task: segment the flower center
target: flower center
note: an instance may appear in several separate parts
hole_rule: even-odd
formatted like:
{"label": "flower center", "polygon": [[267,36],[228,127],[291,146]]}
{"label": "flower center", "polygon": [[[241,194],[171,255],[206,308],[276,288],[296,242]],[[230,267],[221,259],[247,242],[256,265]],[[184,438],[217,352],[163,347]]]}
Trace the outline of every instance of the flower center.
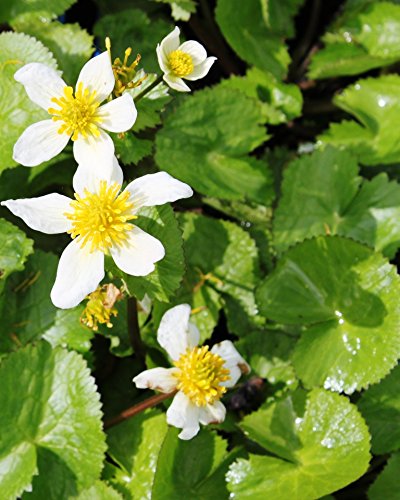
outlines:
{"label": "flower center", "polygon": [[106,324],[107,328],[112,328],[111,318],[118,315],[118,311],[114,306],[115,302],[121,298],[121,293],[118,288],[111,284],[100,286],[98,286],[96,290],[87,296],[88,301],[84,310],[80,318],[81,323],[92,329],[94,331],[98,331],[98,324]]}
{"label": "flower center", "polygon": [[182,391],[196,406],[204,406],[208,404],[212,404],[220,399],[226,391],[226,387],[220,385],[221,383],[230,379],[229,370],[223,367],[225,362],[220,356],[210,352],[208,346],[205,346],[187,350],[174,364],[180,370],[174,375],[178,380],[177,389]]}
{"label": "flower center", "polygon": [[112,246],[121,246],[127,238],[127,234],[134,226],[126,221],[138,218],[132,212],[133,204],[129,199],[130,194],[127,190],[118,195],[121,187],[117,182],[109,186],[106,181],[101,181],[98,193],[92,193],[85,189],[83,198],[75,193],[76,200],[72,201],[70,205],[75,211],[63,214],[72,222],[72,227],[68,232],[74,240],[77,236],[82,248],[89,243],[91,252],[98,250],[108,253],[108,249]]}
{"label": "flower center", "polygon": [[179,77],[183,77],[189,75],[193,72],[194,66],[192,58],[190,55],[180,50],[175,50],[170,53],[168,57],[168,61],[172,72]]}
{"label": "flower center", "polygon": [[49,108],[48,111],[54,121],[61,121],[62,123],[58,131],[59,134],[66,133],[72,136],[73,141],[77,140],[80,134],[86,139],[89,134],[99,138],[100,133],[98,125],[103,120],[96,115],[100,103],[96,99],[96,91],[90,92],[88,88],[83,89],[83,85],[80,81],[75,95],[72,87],[68,86],[64,87],[64,95],[59,98],[54,97],[50,100],[58,105],[61,109]]}

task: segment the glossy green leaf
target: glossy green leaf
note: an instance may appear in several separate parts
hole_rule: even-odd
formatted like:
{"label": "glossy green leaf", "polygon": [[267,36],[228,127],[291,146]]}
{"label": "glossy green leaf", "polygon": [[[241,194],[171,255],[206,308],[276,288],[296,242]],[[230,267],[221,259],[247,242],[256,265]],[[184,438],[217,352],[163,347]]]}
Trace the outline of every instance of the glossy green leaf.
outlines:
{"label": "glossy green leaf", "polygon": [[156,1],[164,3],[170,4],[171,8],[171,13],[172,17],[176,20],[189,21],[191,14],[195,12],[197,4],[197,0],[156,0]]}
{"label": "glossy green leaf", "polygon": [[85,362],[78,354],[58,348],[53,351],[48,343],[43,342],[34,347],[30,346],[10,355],[0,364],[0,375],[2,382],[2,390],[0,394],[0,405],[2,409],[0,420],[2,431],[0,438],[0,493],[2,498],[15,498],[31,485],[33,475],[38,473],[41,478],[56,464],[60,472],[69,476],[73,488],[77,490],[90,486],[100,475],[105,451],[105,437],[102,430],[99,396],[96,391],[94,381],[90,375]]}
{"label": "glossy green leaf", "polygon": [[359,9],[352,12],[347,9],[342,16],[324,38],[326,44],[325,48],[315,54],[312,59],[309,75],[312,78],[325,78],[333,76],[354,75],[375,68],[389,65],[400,59],[400,6],[389,2],[364,2]]}
{"label": "glossy green leaf", "polygon": [[341,237],[320,237],[304,242],[290,249],[282,258],[275,269],[258,289],[258,300],[261,311],[267,318],[282,323],[304,325],[304,331],[295,348],[293,360],[297,374],[307,387],[320,386],[348,394],[381,380],[395,365],[400,354],[400,307],[397,298],[400,291],[400,282],[395,269],[383,257],[358,243]]}
{"label": "glossy green leaf", "polygon": [[294,498],[301,500],[317,498],[335,491],[354,481],[367,470],[369,459],[369,435],[367,426],[355,406],[350,403],[347,398],[316,388],[309,394],[304,415],[298,414],[290,397],[246,417],[241,425],[248,435],[278,457],[251,455],[249,460],[239,460],[231,466],[227,475],[228,487],[233,498],[259,500],[267,498]]}
{"label": "glossy green leaf", "polygon": [[378,476],[368,491],[368,499],[371,500],[400,500],[400,493],[398,485],[400,466],[400,452],[392,455],[384,469]]}
{"label": "glossy green leaf", "polygon": [[33,250],[33,241],[26,237],[25,233],[9,222],[3,219],[0,219],[0,291],[4,288],[5,281],[10,274],[16,271],[21,271],[24,267],[25,262],[29,254],[31,254]]}
{"label": "glossy green leaf", "polygon": [[328,148],[322,151],[318,151],[309,156],[304,156],[293,162],[285,171],[280,202],[274,216],[274,244],[279,253],[298,242],[316,235],[329,234],[337,234],[357,240],[385,253],[392,258],[400,243],[400,186],[396,181],[389,182],[386,174],[380,174],[370,181],[361,179],[358,175],[358,167],[355,158],[347,153]]}
{"label": "glossy green leaf", "polygon": [[128,165],[132,164],[136,165],[144,158],[152,154],[153,142],[146,139],[140,139],[135,135],[130,133],[119,139],[117,135],[113,137],[117,157],[123,164]]}
{"label": "glossy green leaf", "polygon": [[67,84],[74,86],[80,71],[83,66],[90,57],[94,51],[93,42],[93,36],[89,35],[87,31],[83,29],[77,24],[63,24],[56,20],[48,19],[44,17],[41,13],[26,13],[19,16],[13,20],[12,24],[14,31],[23,32],[34,37],[41,42],[52,51],[58,62],[59,68],[63,73],[63,77]]}
{"label": "glossy green leaf", "polygon": [[167,433],[160,452],[157,464],[151,498],[155,500],[163,500],[167,498],[173,498],[177,500],[185,500],[189,497],[203,499],[209,498],[228,499],[228,493],[224,479],[225,474],[234,456],[226,452],[227,444],[220,436],[203,429],[198,435],[189,441],[180,440],[177,436],[179,431],[171,427]]}
{"label": "glossy green leaf", "polygon": [[180,285],[184,271],[184,257],[182,247],[182,235],[173,211],[170,205],[165,205],[154,207],[146,207],[141,210],[138,219],[134,222],[139,227],[161,241],[164,246],[166,254],[164,258],[156,264],[156,268],[150,275],[143,277],[136,277],[128,275],[124,275],[124,279],[128,287],[130,293],[134,295],[141,301],[146,293],[151,298],[155,298],[161,301],[168,301]]}
{"label": "glossy green leaf", "polygon": [[[0,36],[0,125],[0,172],[6,168],[17,165],[12,158],[12,152],[14,144],[23,131],[31,124],[46,118],[47,113],[29,99],[23,86],[14,80],[14,73],[25,64],[31,62],[39,62],[44,63],[53,68],[57,67],[54,57],[45,46],[34,38],[22,33],[2,32]],[[1,4],[8,7],[14,5],[14,1]]]}
{"label": "glossy green leaf", "polygon": [[286,0],[282,2],[275,0],[269,2],[257,0],[248,0],[244,2],[240,0],[218,0],[215,13],[217,22],[225,38],[238,55],[245,61],[273,74],[277,78],[281,79],[285,76],[290,59],[286,47],[283,42],[283,37],[293,35],[293,31],[291,16],[295,14],[302,1],[296,0]]}
{"label": "glossy green leaf", "polygon": [[11,2],[1,2],[0,9],[0,21],[3,22],[13,20],[17,15],[29,12],[32,13],[43,11],[50,16],[55,17],[64,13],[70,6],[74,4],[76,0],[14,0]]}
{"label": "glossy green leaf", "polygon": [[184,101],[165,119],[164,126],[157,134],[156,143],[156,161],[159,167],[179,179],[188,183],[202,194],[228,199],[248,199],[267,205],[273,196],[272,177],[265,163],[247,155],[255,148],[265,141],[267,137],[262,126],[264,119],[261,104],[246,96],[242,92],[217,86],[211,89],[202,90]]}
{"label": "glossy green leaf", "polygon": [[229,79],[225,80],[221,83],[221,87],[237,89],[249,96],[261,101],[267,123],[274,125],[284,123],[301,115],[302,105],[302,96],[298,86],[291,84],[286,84],[279,81],[271,74],[256,68],[252,68],[247,71],[246,76],[234,76]]}
{"label": "glossy green leaf", "polygon": [[331,144],[344,149],[350,148],[358,156],[361,163],[365,165],[372,165],[393,163],[400,160],[400,146],[396,130],[396,125],[400,107],[398,97],[400,89],[400,75],[386,75],[378,78],[371,78],[360,80],[355,84],[345,89],[343,93],[334,98],[335,104],[345,111],[353,115],[357,121],[344,121],[338,124],[332,124],[328,130],[319,137],[319,143],[324,144]]}
{"label": "glossy green leaf", "polygon": [[153,20],[146,13],[138,9],[127,9],[101,17],[94,27],[94,34],[103,42],[107,36],[111,39],[113,60],[118,57],[123,61],[125,49],[130,46],[132,49],[132,62],[138,52],[141,56],[140,66],[149,72],[159,70],[155,49],[157,45],[173,28],[172,24],[168,23],[162,19]]}
{"label": "glossy green leaf", "polygon": [[77,498],[77,500],[122,500],[123,498],[118,492],[104,482],[100,481],[96,481],[93,486],[89,488],[82,491]]}
{"label": "glossy green leaf", "polygon": [[110,429],[107,434],[108,451],[112,459],[122,468],[117,470],[115,476],[109,480],[114,486],[130,498],[151,499],[151,492],[159,453],[168,429],[165,414],[156,410],[150,410],[134,417]]}
{"label": "glossy green leaf", "polygon": [[359,408],[367,422],[371,432],[372,438],[372,451],[376,454],[384,454],[400,449],[400,431],[399,427],[400,415],[400,367],[398,366],[383,380],[377,385],[372,386],[368,391],[364,392],[358,404]]}

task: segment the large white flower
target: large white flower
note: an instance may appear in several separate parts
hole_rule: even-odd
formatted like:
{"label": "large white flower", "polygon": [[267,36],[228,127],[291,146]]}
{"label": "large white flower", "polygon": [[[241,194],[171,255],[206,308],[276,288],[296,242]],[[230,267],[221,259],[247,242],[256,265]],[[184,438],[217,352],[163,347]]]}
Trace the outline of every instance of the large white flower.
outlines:
{"label": "large white flower", "polygon": [[155,268],[154,264],[165,256],[165,251],[161,242],[130,222],[137,218],[140,207],[158,205],[189,197],[193,194],[192,189],[164,172],[146,175],[133,181],[120,193],[123,178],[122,171],[115,157],[114,162],[108,169],[108,175],[99,175],[93,166],[79,165],[73,180],[75,200],[56,193],[30,199],[8,200],[1,203],[17,216],[22,218],[29,227],[48,234],[68,232],[74,240],[65,249],[61,256],[54,285],[51,292],[51,298],[55,306],[62,308],[74,307],[96,288],[104,276],[104,254],[110,254],[117,266],[125,273],[136,276],[144,276],[152,272]]}
{"label": "large white flower", "polygon": [[185,92],[190,91],[190,89],[183,80],[183,78],[187,80],[197,80],[202,78],[207,75],[212,65],[215,61],[217,57],[208,57],[205,48],[199,43],[195,41],[187,41],[181,44],[179,38],[180,30],[176,26],[175,29],[163,39],[156,49],[159,65],[164,74],[163,79],[170,87],[178,91]]}
{"label": "large white flower", "polygon": [[14,78],[23,85],[30,99],[48,112],[51,118],[31,125],[21,134],[14,147],[13,159],[25,166],[35,166],[54,157],[63,150],[71,137],[74,142],[73,150],[77,164],[94,163],[98,168],[104,164],[108,165],[114,154],[114,145],[112,139],[104,130],[111,132],[123,132],[132,128],[137,116],[136,106],[128,93],[101,106],[100,105],[111,93],[114,87],[115,80],[109,55],[107,51],[88,61],[81,70],[75,90],[64,82],[55,70],[41,63],[30,63],[25,65],[15,73]]}
{"label": "large white flower", "polygon": [[159,344],[167,351],[174,364],[174,368],[154,368],[143,372],[136,376],[133,380],[138,388],[148,388],[167,393],[178,390],[167,412],[167,422],[171,425],[182,429],[179,438],[187,440],[195,436],[199,430],[199,423],[205,424],[222,422],[225,417],[226,410],[220,399],[229,387],[233,387],[243,373],[248,373],[251,369],[234,347],[231,341],[224,341],[213,346],[211,350],[207,346],[197,347],[200,335],[196,326],[189,322],[191,307],[187,304],[183,304],[174,307],[166,312],[161,320],[157,336]]}

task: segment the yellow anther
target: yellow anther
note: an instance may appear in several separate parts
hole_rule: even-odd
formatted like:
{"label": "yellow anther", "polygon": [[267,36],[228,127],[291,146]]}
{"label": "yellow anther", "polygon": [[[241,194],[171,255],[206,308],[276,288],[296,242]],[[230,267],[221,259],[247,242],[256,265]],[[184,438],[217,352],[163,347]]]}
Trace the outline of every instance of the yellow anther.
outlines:
{"label": "yellow anther", "polygon": [[212,404],[220,399],[227,390],[221,383],[230,379],[230,371],[224,367],[225,361],[218,355],[210,352],[208,346],[191,348],[186,350],[174,364],[179,370],[173,374],[178,380],[177,389],[182,391],[196,406],[204,406],[208,404]]}
{"label": "yellow anther", "polygon": [[133,213],[133,203],[129,200],[130,194],[127,190],[118,195],[121,186],[116,183],[114,183],[109,186],[106,181],[100,181],[100,190],[96,193],[92,193],[87,190],[83,191],[85,196],[82,197],[75,193],[76,200],[71,201],[72,212],[63,214],[72,222],[72,228],[68,231],[72,238],[77,238],[83,248],[88,243],[91,252],[99,250],[107,254],[110,246],[121,246],[127,239],[127,233],[133,228],[133,224],[126,222],[137,218]]}
{"label": "yellow anther", "polygon": [[118,312],[114,306],[115,302],[121,298],[121,293],[119,289],[112,284],[109,284],[100,286],[93,292],[87,296],[88,301],[80,319],[81,323],[92,329],[94,331],[98,331],[98,324],[105,324],[109,329],[113,326],[111,322],[112,316],[117,316]]}
{"label": "yellow anther", "polygon": [[48,108],[48,112],[52,117],[53,121],[58,121],[62,122],[58,132],[59,134],[66,133],[71,136],[73,141],[77,140],[80,134],[86,138],[90,135],[98,138],[101,134],[97,125],[103,121],[97,114],[98,108],[100,104],[96,99],[96,91],[90,92],[89,88],[84,88],[82,82],[80,82],[74,95],[73,87],[68,86],[64,87],[64,96],[57,98],[55,97],[50,100],[60,108]]}
{"label": "yellow anther", "polygon": [[170,53],[168,57],[169,66],[173,74],[178,77],[184,77],[189,75],[193,72],[194,66],[192,57],[188,54],[180,50],[175,50]]}

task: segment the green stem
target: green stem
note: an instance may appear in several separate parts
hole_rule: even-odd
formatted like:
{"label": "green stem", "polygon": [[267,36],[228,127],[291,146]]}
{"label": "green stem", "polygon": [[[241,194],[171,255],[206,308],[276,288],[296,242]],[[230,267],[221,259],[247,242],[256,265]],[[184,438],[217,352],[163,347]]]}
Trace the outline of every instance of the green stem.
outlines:
{"label": "green stem", "polygon": [[134,102],[136,103],[137,102],[141,99],[159,84],[163,81],[163,75],[159,75],[154,81],[141,92],[134,98]]}
{"label": "green stem", "polygon": [[103,428],[107,429],[124,421],[145,410],[153,407],[157,405],[163,401],[175,395],[176,391],[169,393],[164,393],[155,395],[125,410],[116,416],[106,421]]}

